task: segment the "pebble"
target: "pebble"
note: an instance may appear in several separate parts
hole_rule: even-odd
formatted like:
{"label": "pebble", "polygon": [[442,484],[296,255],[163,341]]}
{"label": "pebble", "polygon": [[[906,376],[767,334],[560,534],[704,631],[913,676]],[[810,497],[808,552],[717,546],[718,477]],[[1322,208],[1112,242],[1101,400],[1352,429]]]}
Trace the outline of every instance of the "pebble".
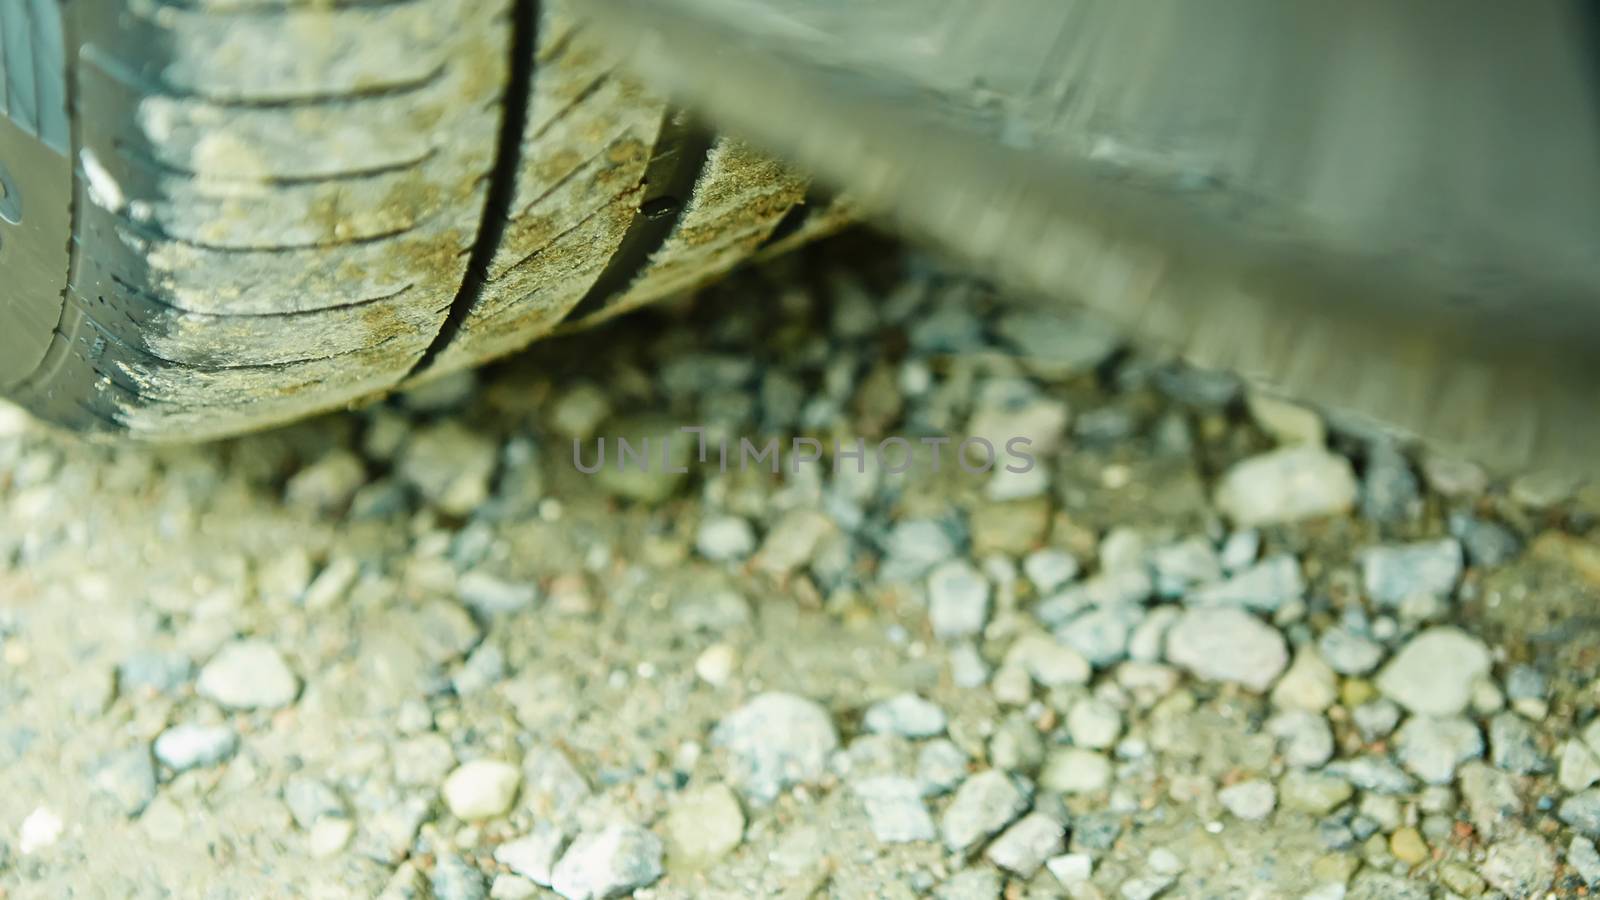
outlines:
{"label": "pebble", "polygon": [[1133,632],[1143,619],[1143,608],[1130,603],[1117,603],[1095,607],[1069,621],[1054,631],[1055,639],[1076,651],[1094,667],[1107,667],[1126,657]]}
{"label": "pebble", "polygon": [[233,729],[226,726],[183,724],[167,729],[158,736],[153,746],[157,760],[174,771],[181,772],[194,768],[214,766],[232,756],[238,745],[238,738]]}
{"label": "pebble", "polygon": [[663,848],[660,839],[649,830],[631,824],[611,824],[600,829],[579,834],[554,867],[550,887],[567,900],[599,900],[620,896],[651,885],[661,877]]}
{"label": "pebble", "polygon": [[1567,797],[1558,807],[1557,815],[1560,820],[1586,836],[1600,839],[1600,788],[1591,788]]}
{"label": "pebble", "polygon": [[1437,717],[1420,715],[1410,717],[1395,735],[1396,752],[1402,766],[1428,784],[1442,785],[1452,783],[1459,764],[1481,757],[1484,751],[1483,737],[1476,724],[1461,716]]}
{"label": "pebble", "polygon": [[934,569],[928,579],[929,617],[935,637],[949,639],[974,636],[981,632],[988,619],[990,603],[990,586],[978,571],[969,564],[960,560],[951,560]]}
{"label": "pebble", "polygon": [[91,781],[96,790],[107,796],[129,817],[137,816],[155,796],[157,785],[155,768],[149,747],[142,743],[111,754],[101,760],[92,770]]}
{"label": "pebble", "polygon": [[719,642],[708,647],[697,656],[694,665],[695,674],[708,684],[717,687],[724,685],[731,679],[738,665],[738,652],[731,644]]}
{"label": "pebble", "polygon": [[888,582],[909,582],[921,577],[935,566],[956,556],[956,545],[946,528],[936,521],[923,519],[902,521],[894,526],[885,540],[885,556],[879,571],[879,578]]}
{"label": "pebble", "polygon": [[1270,695],[1273,705],[1285,709],[1298,709],[1320,713],[1332,706],[1338,698],[1338,681],[1334,670],[1323,661],[1315,648],[1308,646],[1297,652],[1293,662],[1274,687]]}
{"label": "pebble", "polygon": [[1153,900],[1168,890],[1176,881],[1175,875],[1149,874],[1128,879],[1119,886],[1118,895],[1124,900]]}
{"label": "pebble", "polygon": [[310,853],[314,858],[322,859],[331,858],[345,849],[354,834],[355,828],[354,823],[347,818],[331,816],[318,819],[313,825],[307,837],[307,846]]}
{"label": "pebble", "polygon": [[1115,707],[1101,700],[1086,698],[1074,703],[1068,712],[1066,723],[1069,736],[1076,746],[1094,749],[1110,748],[1116,741],[1122,730],[1121,716]]}
{"label": "pebble", "polygon": [[1030,878],[1043,866],[1046,860],[1060,853],[1065,847],[1065,829],[1060,822],[1040,812],[1033,812],[1023,817],[1004,831],[988,848],[984,855],[994,864],[1025,879]]}
{"label": "pebble", "polygon": [[1233,816],[1246,821],[1261,821],[1268,817],[1276,806],[1276,791],[1271,782],[1263,780],[1248,780],[1231,785],[1217,792],[1217,799]]}
{"label": "pebble", "polygon": [[[1480,761],[1469,761],[1460,767],[1457,780],[1470,820],[1481,835],[1491,837],[1498,832],[1503,823],[1522,812],[1522,802],[1510,776]],[[1594,797],[1594,819],[1596,833],[1600,835],[1600,792]]]}
{"label": "pebble", "polygon": [[673,800],[666,815],[664,825],[668,855],[675,863],[697,868],[713,863],[730,852],[742,842],[746,820],[734,792],[726,784],[715,783],[688,791]]}
{"label": "pebble", "polygon": [[770,803],[784,790],[793,785],[815,783],[825,774],[829,755],[839,746],[838,734],[826,710],[811,700],[788,693],[770,692],[759,695],[722,719],[712,733],[712,743],[727,750],[730,780],[748,797],[761,804]]}
{"label": "pebble", "polygon": [[894,775],[882,775],[861,780],[852,785],[853,794],[860,800],[876,840],[885,844],[930,841],[937,837],[934,823],[924,804],[922,787],[916,780]]}
{"label": "pebble", "polygon": [[1342,759],[1329,764],[1322,770],[1327,774],[1344,778],[1362,790],[1386,794],[1402,794],[1413,790],[1414,784],[1410,776],[1386,757],[1375,755],[1367,755],[1349,759]]}
{"label": "pebble", "polygon": [[119,664],[117,672],[118,688],[123,694],[136,696],[144,690],[159,694],[169,694],[177,690],[192,676],[193,667],[189,657],[175,652],[142,651],[130,655]]}
{"label": "pebble", "polygon": [[1046,861],[1045,866],[1063,887],[1070,889],[1088,882],[1093,873],[1093,858],[1084,853],[1070,853],[1054,857]]}
{"label": "pebble", "polygon": [[522,775],[518,768],[503,761],[488,759],[477,759],[461,765],[446,778],[442,788],[442,794],[446,805],[457,818],[468,821],[498,817],[506,813],[516,798]]}
{"label": "pebble", "polygon": [[1005,654],[1004,665],[1020,668],[1033,681],[1046,688],[1087,683],[1092,675],[1092,667],[1082,654],[1048,636],[1029,633],[1019,638]]}
{"label": "pebble", "polygon": [[1235,524],[1244,528],[1286,523],[1341,513],[1350,509],[1356,500],[1357,486],[1349,461],[1316,446],[1303,445],[1285,448],[1243,460],[1233,465],[1222,477],[1215,496],[1216,505]]}
{"label": "pebble", "polygon": [[1052,593],[1078,576],[1081,567],[1074,556],[1062,550],[1051,548],[1034,551],[1024,558],[1022,567],[1024,573],[1040,594],[1044,595]]}
{"label": "pebble", "polygon": [[503,843],[495,849],[493,856],[495,860],[535,884],[546,887],[550,886],[554,866],[566,844],[566,838],[560,829],[548,823],[542,823],[528,835]]}
{"label": "pebble", "polygon": [[402,449],[397,465],[398,475],[433,506],[447,515],[466,518],[490,497],[490,483],[498,458],[498,445],[487,436],[467,428],[451,419],[415,430]]}
{"label": "pebble", "polygon": [[1031,309],[1011,312],[1003,316],[995,326],[996,332],[1018,349],[1026,366],[1041,377],[1049,379],[1062,379],[1092,371],[1108,360],[1122,346],[1122,335],[1090,315]]}
{"label": "pebble", "polygon": [[1540,750],[1536,733],[1530,723],[1519,715],[1511,712],[1502,712],[1491,718],[1489,725],[1489,741],[1491,762],[1498,768],[1513,774],[1528,775],[1543,773],[1550,769],[1550,761]]}
{"label": "pebble", "polygon": [[65,831],[65,822],[55,813],[46,807],[40,806],[31,811],[20,824],[18,836],[18,851],[21,855],[28,856],[54,845]]}
{"label": "pebble", "polygon": [[1437,540],[1369,548],[1360,555],[1364,590],[1378,607],[1393,608],[1414,597],[1449,597],[1463,573],[1464,559],[1461,545],[1454,537]]}
{"label": "pebble", "polygon": [[894,734],[913,739],[933,737],[945,732],[946,717],[943,711],[935,704],[914,694],[905,693],[874,704],[868,708],[863,718],[863,724],[868,732]]}
{"label": "pebble", "polygon": [[1216,551],[1207,539],[1196,536],[1158,548],[1150,554],[1150,565],[1154,575],[1157,594],[1166,598],[1180,597],[1193,586],[1210,584],[1223,578],[1223,568]]}
{"label": "pebble", "polygon": [[463,604],[487,617],[512,614],[532,607],[538,598],[537,588],[533,584],[506,580],[481,571],[470,571],[461,575],[457,582],[457,595]]}
{"label": "pebble", "polygon": [[1482,567],[1494,567],[1502,565],[1514,559],[1522,550],[1522,542],[1515,532],[1500,523],[1478,518],[1466,512],[1452,513],[1448,520],[1450,532],[1460,541],[1471,564]]}
{"label": "pebble", "polygon": [[1009,774],[998,770],[989,769],[967,778],[956,792],[940,821],[939,830],[945,846],[953,852],[966,853],[1008,825],[1028,809],[1029,797]]}
{"label": "pebble", "polygon": [[986,868],[970,868],[958,872],[940,884],[932,893],[934,900],[1001,900],[1004,880],[999,872]]}
{"label": "pebble", "polygon": [[1294,769],[1285,774],[1279,784],[1280,801],[1284,807],[1314,815],[1324,815],[1353,797],[1354,790],[1347,780],[1328,774]]}
{"label": "pebble", "polygon": [[1389,841],[1389,851],[1400,861],[1410,866],[1418,865],[1429,857],[1429,848],[1419,832],[1414,827],[1401,827],[1393,832]]}
{"label": "pebble", "polygon": [[200,695],[230,709],[268,709],[286,706],[294,700],[299,690],[298,681],[276,649],[265,641],[247,639],[233,642],[222,647],[200,671],[196,687]]}
{"label": "pebble", "polygon": [[1488,673],[1491,662],[1489,651],[1482,641],[1453,626],[1435,626],[1413,637],[1380,672],[1375,684],[1381,692],[1413,713],[1437,716],[1449,716],[1461,713],[1470,704],[1473,681]]}
{"label": "pebble", "polygon": [[1567,862],[1584,886],[1591,888],[1600,887],[1600,854],[1593,841],[1574,835],[1568,846],[1566,857]]}
{"label": "pebble", "polygon": [[1371,521],[1383,523],[1402,522],[1416,515],[1421,506],[1421,492],[1418,480],[1404,456],[1391,440],[1376,440],[1369,443],[1365,461],[1360,509],[1363,516]]}
{"label": "pebble", "polygon": [[1557,781],[1566,792],[1575,793],[1583,790],[1600,781],[1600,755],[1582,741],[1574,739],[1564,742],[1559,759]]}
{"label": "pebble", "polygon": [[1113,772],[1111,762],[1101,753],[1074,747],[1056,749],[1050,753],[1039,776],[1039,784],[1048,790],[1067,795],[1094,794],[1103,790],[1110,784]]}
{"label": "pebble", "polygon": [[322,515],[334,515],[346,509],[355,494],[366,482],[368,475],[365,465],[359,455],[349,450],[340,448],[328,452],[312,463],[299,469],[285,484],[284,495],[285,504]]}
{"label": "pebble", "polygon": [[1283,671],[1288,662],[1288,649],[1281,634],[1244,611],[1229,607],[1209,607],[1185,610],[1167,632],[1165,651],[1167,660],[1206,681],[1237,683],[1255,692],[1264,692]]}
{"label": "pebble", "polygon": [[1365,636],[1346,628],[1336,627],[1323,632],[1318,638],[1317,647],[1324,661],[1336,672],[1342,675],[1364,675],[1374,670],[1383,660],[1385,653],[1384,646]]}
{"label": "pebble", "polygon": [[488,900],[488,887],[484,874],[455,853],[442,853],[436,858],[429,882],[432,897],[436,900]]}
{"label": "pebble", "polygon": [[955,743],[947,739],[938,739],[926,743],[918,752],[916,763],[916,776],[924,796],[938,796],[954,790],[966,777],[969,758]]}
{"label": "pebble", "polygon": [[1310,409],[1282,398],[1257,390],[1247,390],[1246,395],[1246,408],[1257,424],[1280,445],[1307,444],[1317,446],[1324,444],[1326,437],[1325,429],[1320,417]]}
{"label": "pebble", "polygon": [[1288,604],[1303,599],[1306,588],[1299,561],[1291,555],[1277,555],[1264,560],[1233,575],[1225,581],[1203,586],[1192,591],[1185,597],[1187,603],[1197,606],[1239,606],[1263,612],[1273,612]]}
{"label": "pebble", "polygon": [[283,799],[297,825],[307,831],[322,817],[343,817],[345,813],[344,805],[338,794],[329,785],[318,779],[298,774],[288,779],[283,788]]}
{"label": "pebble", "polygon": [[1511,897],[1533,897],[1542,895],[1550,888],[1555,876],[1557,862],[1554,851],[1546,842],[1534,834],[1519,828],[1509,835],[1496,840],[1488,849],[1480,871],[1483,878],[1492,887]]}
{"label": "pebble", "polygon": [[1356,705],[1351,713],[1351,718],[1362,738],[1370,742],[1386,737],[1392,733],[1401,720],[1403,712],[1399,706],[1392,701],[1382,698]]}
{"label": "pebble", "polygon": [[1302,710],[1295,710],[1278,714],[1267,722],[1267,731],[1280,743],[1286,764],[1300,768],[1314,768],[1325,764],[1334,754],[1334,737],[1328,721],[1322,715]]}
{"label": "pebble", "polygon": [[748,520],[738,516],[721,515],[709,517],[702,521],[696,533],[696,548],[701,555],[711,560],[721,562],[740,560],[750,555],[757,546],[755,531]]}

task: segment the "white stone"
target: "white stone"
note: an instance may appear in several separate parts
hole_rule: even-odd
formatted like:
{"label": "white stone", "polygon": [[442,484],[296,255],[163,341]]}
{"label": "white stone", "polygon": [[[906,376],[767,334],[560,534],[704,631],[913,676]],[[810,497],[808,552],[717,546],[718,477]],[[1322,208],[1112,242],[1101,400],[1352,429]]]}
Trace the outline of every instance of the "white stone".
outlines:
{"label": "white stone", "polygon": [[457,818],[469,821],[496,817],[507,813],[515,799],[521,782],[521,773],[517,767],[503,761],[488,759],[477,759],[458,766],[445,780],[442,791],[446,805]]}
{"label": "white stone", "polygon": [[278,708],[290,704],[298,694],[299,682],[274,646],[262,640],[248,639],[233,642],[222,647],[201,670],[195,689],[200,695],[230,709]]}

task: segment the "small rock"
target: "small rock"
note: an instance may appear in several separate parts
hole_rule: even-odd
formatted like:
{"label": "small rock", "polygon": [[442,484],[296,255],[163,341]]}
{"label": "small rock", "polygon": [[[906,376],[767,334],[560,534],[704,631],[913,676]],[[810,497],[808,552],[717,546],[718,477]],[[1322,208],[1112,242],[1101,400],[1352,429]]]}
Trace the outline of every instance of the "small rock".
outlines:
{"label": "small rock", "polygon": [[1320,417],[1310,409],[1258,390],[1248,390],[1246,394],[1246,407],[1254,421],[1280,445],[1294,445],[1303,444],[1321,447],[1325,441],[1325,429]]}
{"label": "small rock", "polygon": [[1278,555],[1262,561],[1235,574],[1225,581],[1201,587],[1191,591],[1185,599],[1189,604],[1197,606],[1239,606],[1265,612],[1273,612],[1288,604],[1302,599],[1306,588],[1299,561],[1291,555]]}
{"label": "small rock", "polygon": [[[1470,761],[1461,766],[1457,779],[1470,819],[1479,833],[1486,837],[1493,837],[1503,823],[1521,814],[1522,802],[1516,787],[1508,775],[1480,761]],[[1600,791],[1593,799],[1595,831],[1600,835]]]}
{"label": "small rock", "polygon": [[1324,815],[1349,800],[1355,792],[1348,780],[1327,774],[1297,770],[1292,770],[1284,775],[1279,786],[1280,800],[1284,807],[1315,815]]}
{"label": "small rock", "polygon": [[490,497],[490,483],[498,458],[498,447],[493,440],[452,420],[444,421],[415,430],[403,448],[397,466],[398,475],[432,505],[447,515],[461,517],[469,516]]}
{"label": "small rock", "polygon": [[298,681],[276,649],[265,641],[248,639],[225,644],[200,671],[195,691],[203,696],[229,709],[267,709],[285,706],[292,702],[298,693]]}
{"label": "small rock", "polygon": [[930,520],[908,520],[896,524],[887,536],[885,543],[885,556],[879,571],[880,580],[893,583],[915,581],[935,566],[956,557],[956,544],[947,530],[940,523]]}
{"label": "small rock", "polygon": [[1376,684],[1381,692],[1414,713],[1437,716],[1449,716],[1461,713],[1470,703],[1472,682],[1489,671],[1491,661],[1489,651],[1480,640],[1452,626],[1436,626],[1412,638],[1380,672]]}
{"label": "small rock", "polygon": [[1418,596],[1447,597],[1452,593],[1464,567],[1464,558],[1460,543],[1452,537],[1439,540],[1370,548],[1360,555],[1364,586],[1368,596],[1380,607],[1397,607],[1404,601]]}
{"label": "small rock", "polygon": [[1370,742],[1384,738],[1393,733],[1403,714],[1399,706],[1392,701],[1381,698],[1355,706],[1351,713],[1352,720],[1363,739]]}
{"label": "small rock", "polygon": [[367,474],[364,462],[358,454],[346,449],[335,449],[325,454],[313,463],[302,468],[289,478],[285,486],[284,498],[287,505],[323,515],[337,514],[348,507],[357,490],[366,482]]}
{"label": "small rock", "polygon": [[932,893],[933,900],[1001,900],[1004,879],[998,871],[986,868],[972,868],[959,871],[940,884]]}
{"label": "small rock", "polygon": [[1050,754],[1039,776],[1040,786],[1048,790],[1067,795],[1092,794],[1102,791],[1109,785],[1112,777],[1112,767],[1110,761],[1102,754],[1084,749],[1071,747],[1058,749]]}
{"label": "small rock", "polygon": [[1281,634],[1244,611],[1229,607],[1186,609],[1166,635],[1166,659],[1204,680],[1237,683],[1256,692],[1266,691],[1288,663],[1288,650]]}
{"label": "small rock", "polygon": [[1217,795],[1218,801],[1236,817],[1246,821],[1260,821],[1268,817],[1276,806],[1276,791],[1270,782],[1263,780],[1251,780],[1234,784],[1219,791]]}
{"label": "small rock", "polygon": [[1538,774],[1549,770],[1550,762],[1539,749],[1537,737],[1532,726],[1522,717],[1510,712],[1503,712],[1491,718],[1489,726],[1489,743],[1492,763],[1499,769],[1515,774]]}
{"label": "small rock", "polygon": [[532,607],[538,598],[537,588],[532,584],[505,580],[481,571],[470,571],[461,575],[457,582],[457,594],[463,604],[487,617],[515,613]]}
{"label": "small rock", "polygon": [[712,744],[727,749],[730,780],[749,797],[759,803],[769,803],[789,786],[817,782],[826,771],[828,757],[839,744],[837,732],[825,709],[812,701],[792,694],[771,692],[756,697],[722,719],[712,734]]}
{"label": "small rock", "polygon": [[337,793],[323,781],[302,775],[289,777],[283,788],[283,799],[297,825],[304,830],[309,830],[322,817],[345,817],[344,805]]}
{"label": "small rock", "polygon": [[715,783],[705,787],[689,791],[674,800],[665,818],[665,828],[668,852],[675,864],[700,867],[716,861],[737,847],[743,839],[745,819],[734,792],[724,784]]}
{"label": "small rock", "polygon": [[1481,871],[1483,878],[1493,887],[1511,897],[1533,897],[1543,895],[1554,881],[1557,863],[1554,850],[1535,834],[1518,828],[1511,834],[1497,840],[1489,846]]}
{"label": "small rock", "polygon": [[1483,738],[1476,725],[1464,717],[1435,717],[1418,715],[1409,718],[1396,734],[1395,741],[1398,757],[1405,768],[1426,783],[1440,785],[1451,783],[1460,764],[1482,756],[1484,749]]}
{"label": "small rock", "polygon": [[1045,548],[1032,553],[1023,559],[1023,572],[1041,595],[1049,595],[1078,576],[1080,569],[1078,561],[1070,554],[1059,549]]}
{"label": "small rock", "polygon": [[1429,858],[1429,851],[1426,843],[1419,832],[1414,827],[1402,827],[1393,832],[1389,841],[1390,852],[1399,860],[1409,866],[1415,866]]}
{"label": "small rock", "polygon": [[118,665],[118,689],[125,694],[135,696],[146,690],[159,694],[170,694],[182,686],[192,676],[193,666],[188,657],[180,653],[168,652],[143,651],[130,655]]}
{"label": "small rock", "polygon": [[1158,548],[1150,554],[1150,564],[1154,574],[1157,593],[1166,599],[1179,597],[1197,585],[1206,585],[1221,580],[1223,576],[1222,565],[1214,548],[1206,538],[1196,536]]}
{"label": "small rock", "polygon": [[34,809],[24,818],[19,828],[18,843],[18,850],[21,855],[28,856],[54,845],[66,829],[63,820],[51,810],[42,806]]}
{"label": "small rock", "polygon": [[307,846],[310,853],[315,859],[326,859],[332,857],[343,851],[350,841],[355,831],[354,823],[346,818],[329,816],[318,819],[313,825],[307,837]]}
{"label": "small rock", "polygon": [[1315,712],[1322,712],[1332,706],[1338,698],[1338,684],[1336,674],[1322,659],[1314,648],[1307,646],[1296,655],[1293,662],[1272,690],[1271,699],[1275,706],[1286,709],[1299,709]]}
{"label": "small rock", "polygon": [[712,516],[702,521],[696,535],[696,547],[702,556],[712,560],[722,562],[742,559],[750,555],[756,549],[756,535],[750,523],[742,517],[730,515]]}
{"label": "small rock", "polygon": [[1591,788],[1566,798],[1558,807],[1557,815],[1560,820],[1586,836],[1600,838],[1600,788]]}
{"label": "small rock", "polygon": [[933,737],[943,733],[947,724],[945,714],[936,704],[908,692],[874,704],[868,708],[863,718],[863,724],[868,732],[894,734],[913,739]]}
{"label": "small rock", "polygon": [[1600,886],[1600,853],[1593,842],[1582,837],[1574,836],[1568,846],[1566,860],[1583,885],[1591,889]]}
{"label": "small rock", "polygon": [[1006,653],[1004,664],[1022,669],[1034,682],[1046,688],[1066,685],[1087,683],[1093,673],[1088,661],[1077,651],[1043,635],[1029,634],[1019,638]]}
{"label": "small rock", "polygon": [[154,798],[156,791],[156,772],[149,748],[140,744],[108,755],[94,768],[91,779],[95,788],[112,799],[126,816],[134,817]]}
{"label": "small rock", "polygon": [[988,619],[990,598],[989,584],[978,571],[964,561],[952,560],[933,570],[928,579],[929,617],[935,636],[946,639],[974,636],[981,632]]}
{"label": "small rock", "polygon": [[996,333],[1017,348],[1025,365],[1039,377],[1056,380],[1094,371],[1122,346],[1123,337],[1093,316],[1050,310],[1014,310],[1003,316],[996,326]]}
{"label": "small rock", "polygon": [[916,780],[892,775],[884,775],[865,779],[854,784],[853,791],[862,803],[875,839],[883,843],[903,843],[934,840],[936,836],[934,824],[923,802],[921,787]]}
{"label": "small rock", "polygon": [[546,887],[550,885],[554,866],[566,844],[566,839],[560,829],[548,823],[542,823],[533,832],[523,837],[502,844],[494,850],[494,859],[535,884]]}
{"label": "small rock", "polygon": [[720,642],[707,647],[696,659],[694,665],[696,675],[708,684],[719,687],[727,683],[734,673],[738,665],[738,652],[732,645]]}
{"label": "small rock", "polygon": [[1295,710],[1278,714],[1267,722],[1267,731],[1280,743],[1285,761],[1290,766],[1301,768],[1313,768],[1323,765],[1332,757],[1334,750],[1333,733],[1326,719],[1318,714],[1301,710]]}
{"label": "small rock", "polygon": [[985,854],[989,860],[998,866],[1023,878],[1031,878],[1048,859],[1062,851],[1065,846],[1065,829],[1060,822],[1042,813],[1034,812],[1025,816],[1009,827],[990,845]]}
{"label": "small rock", "polygon": [[1449,517],[1449,531],[1461,542],[1469,561],[1476,566],[1488,568],[1500,566],[1514,559],[1522,551],[1522,542],[1515,532],[1499,523],[1475,517],[1465,512],[1457,512]]}
{"label": "small rock", "polygon": [[1365,462],[1361,501],[1361,513],[1369,520],[1382,523],[1394,523],[1404,521],[1414,516],[1421,506],[1421,494],[1418,480],[1403,454],[1389,440],[1375,440],[1369,444]]}
{"label": "small rock", "polygon": [[600,900],[619,896],[654,883],[662,876],[662,843],[652,832],[634,825],[612,824],[598,830],[584,832],[575,839],[553,869],[551,888],[569,900]]}
{"label": "small rock", "polygon": [[1029,798],[1010,776],[1001,771],[990,769],[968,778],[957,791],[940,822],[940,832],[946,847],[955,852],[965,854],[1012,822],[1028,808]]}
{"label": "small rock", "polygon": [[1104,667],[1112,665],[1126,657],[1132,634],[1143,618],[1143,608],[1131,603],[1115,603],[1106,605],[1098,605],[1075,617],[1057,629],[1054,634],[1058,641],[1075,650],[1093,666]]}
{"label": "small rock", "polygon": [[429,883],[432,897],[436,900],[488,900],[488,887],[484,874],[462,858],[452,853],[441,853],[435,860]]}
{"label": "small rock", "polygon": [[163,764],[179,773],[193,768],[214,766],[232,756],[238,745],[237,735],[230,727],[184,724],[167,729],[158,736],[154,744],[155,757]]}
{"label": "small rock", "polygon": [[1285,523],[1341,513],[1349,510],[1356,500],[1357,486],[1350,463],[1345,459],[1316,446],[1298,446],[1281,449],[1246,459],[1234,465],[1223,475],[1216,494],[1216,505],[1236,524],[1245,527]]}
{"label": "small rock", "polygon": [[1176,879],[1174,875],[1154,874],[1147,874],[1128,879],[1119,886],[1118,895],[1124,900],[1152,900],[1162,894],[1175,883]]}
{"label": "small rock", "polygon": [[1045,866],[1061,885],[1070,890],[1089,881],[1093,873],[1093,859],[1086,853],[1069,853],[1046,860]]}
{"label": "small rock", "polygon": [[1600,757],[1584,742],[1577,740],[1568,740],[1563,746],[1558,767],[1558,783],[1566,792],[1575,793],[1583,790],[1600,781]]}
{"label": "small rock", "polygon": [[1342,759],[1326,766],[1324,770],[1326,774],[1344,778],[1362,790],[1384,794],[1401,794],[1414,790],[1413,780],[1398,766],[1384,756],[1368,755],[1349,759]]}
{"label": "small rock", "polygon": [[1467,498],[1479,496],[1487,490],[1489,481],[1487,473],[1480,467],[1468,461],[1449,458],[1430,454],[1423,459],[1423,474],[1429,486],[1443,496],[1451,498]]}
{"label": "small rock", "polygon": [[550,426],[558,434],[571,439],[586,440],[593,437],[599,427],[611,414],[611,400],[602,388],[588,381],[580,381],[556,393],[547,409]]}
{"label": "small rock", "polygon": [[467,821],[492,818],[505,814],[515,800],[522,776],[518,768],[503,761],[488,759],[478,759],[463,764],[450,774],[444,782],[442,793],[446,805],[457,818]]}
{"label": "small rock", "polygon": [[1382,662],[1385,652],[1383,646],[1367,637],[1345,628],[1333,628],[1323,633],[1319,638],[1317,645],[1323,660],[1336,672],[1343,675],[1364,675],[1372,671]]}
{"label": "small rock", "polygon": [[942,795],[955,789],[966,776],[969,757],[955,743],[946,739],[939,739],[926,743],[917,754],[916,775],[924,796]]}
{"label": "small rock", "polygon": [[1067,714],[1067,730],[1075,746],[1096,749],[1110,748],[1121,733],[1122,723],[1120,713],[1109,704],[1101,700],[1086,698],[1074,703]]}

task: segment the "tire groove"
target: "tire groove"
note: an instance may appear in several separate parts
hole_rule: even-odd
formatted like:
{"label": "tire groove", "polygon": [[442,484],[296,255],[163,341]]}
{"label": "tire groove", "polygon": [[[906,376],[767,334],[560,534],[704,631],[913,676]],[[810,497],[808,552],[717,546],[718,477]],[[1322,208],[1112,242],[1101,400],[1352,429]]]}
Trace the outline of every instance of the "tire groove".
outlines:
{"label": "tire groove", "polygon": [[186,317],[208,318],[226,320],[251,319],[255,320],[290,319],[297,317],[357,308],[396,299],[413,289],[417,285],[410,283],[389,293],[325,307],[303,310],[254,313],[223,313],[194,310],[164,300],[154,293],[135,286],[119,275],[111,274],[110,279],[119,287],[150,305],[165,309]]}
{"label": "tire groove", "polygon": [[126,62],[98,46],[86,44],[80,51],[79,61],[88,63],[108,78],[146,96],[160,96],[202,103],[225,109],[289,109],[306,106],[351,106],[370,100],[421,92],[441,80],[449,69],[449,62],[443,62],[425,74],[416,78],[358,88],[296,94],[232,97],[185,89],[141,74],[130,68]]}
{"label": "tire groove", "polygon": [[437,157],[437,148],[431,148],[420,156],[391,163],[314,175],[276,175],[242,176],[206,174],[163,160],[138,148],[126,140],[115,138],[112,143],[120,158],[128,161],[154,174],[174,176],[203,184],[234,185],[258,185],[271,187],[302,186],[366,179],[395,174],[422,167]]}
{"label": "tire groove", "polygon": [[507,229],[522,161],[522,138],[529,116],[541,11],[537,0],[512,0],[509,72],[498,135],[496,161],[492,170],[476,241],[469,256],[460,286],[437,332],[418,360],[400,380],[405,381],[428,369],[441,352],[456,336],[488,284],[488,273]]}

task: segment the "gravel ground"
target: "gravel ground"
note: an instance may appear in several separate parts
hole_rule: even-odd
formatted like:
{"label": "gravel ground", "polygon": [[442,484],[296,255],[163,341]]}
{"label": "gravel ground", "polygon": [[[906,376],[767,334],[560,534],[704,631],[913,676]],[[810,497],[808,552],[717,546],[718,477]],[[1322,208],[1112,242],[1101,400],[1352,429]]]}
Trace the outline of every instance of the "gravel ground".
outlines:
{"label": "gravel ground", "polygon": [[[1491,479],[1469,464],[1417,455],[1375,434],[1125,348],[1096,323],[1014,303],[892,248],[844,242],[743,275],[689,302],[550,343],[493,370],[268,434],[192,448],[87,447],[0,410],[0,896],[615,897],[1261,897],[1350,898],[1583,896],[1600,885],[1600,657],[1595,497],[1557,478]],[[688,472],[579,472],[571,448],[692,425],[715,437],[810,435],[829,451],[821,463],[719,470],[679,431],[670,451]],[[1039,464],[1025,473],[933,462],[926,435],[1028,437]],[[838,455],[858,438],[908,437],[914,464]]]}

